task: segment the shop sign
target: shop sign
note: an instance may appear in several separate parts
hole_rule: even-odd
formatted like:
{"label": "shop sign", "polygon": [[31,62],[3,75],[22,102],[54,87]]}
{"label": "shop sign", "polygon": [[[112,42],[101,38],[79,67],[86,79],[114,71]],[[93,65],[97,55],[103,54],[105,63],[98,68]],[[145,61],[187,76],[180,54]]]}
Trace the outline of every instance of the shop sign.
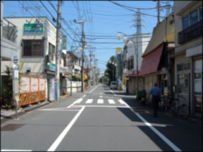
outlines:
{"label": "shop sign", "polygon": [[55,64],[51,63],[49,63],[49,70],[54,71],[55,71]]}
{"label": "shop sign", "polygon": [[164,95],[167,96],[168,94],[168,88],[166,87],[164,87]]}
{"label": "shop sign", "polygon": [[81,70],[81,67],[77,65],[74,65],[74,69],[79,70]]}
{"label": "shop sign", "polygon": [[43,33],[43,24],[24,24],[24,33]]}

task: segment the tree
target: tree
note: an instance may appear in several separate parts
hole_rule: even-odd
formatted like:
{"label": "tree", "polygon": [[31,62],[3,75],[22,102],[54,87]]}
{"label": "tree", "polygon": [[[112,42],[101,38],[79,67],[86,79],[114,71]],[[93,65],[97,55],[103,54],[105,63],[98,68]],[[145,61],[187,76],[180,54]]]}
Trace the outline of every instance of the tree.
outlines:
{"label": "tree", "polygon": [[[109,78],[111,82],[112,80],[113,82],[113,73],[115,77],[115,73],[116,69],[115,65],[112,64],[108,62],[106,65],[107,69],[105,71],[105,76]],[[114,62],[114,56],[111,56],[110,59],[111,62]]]}

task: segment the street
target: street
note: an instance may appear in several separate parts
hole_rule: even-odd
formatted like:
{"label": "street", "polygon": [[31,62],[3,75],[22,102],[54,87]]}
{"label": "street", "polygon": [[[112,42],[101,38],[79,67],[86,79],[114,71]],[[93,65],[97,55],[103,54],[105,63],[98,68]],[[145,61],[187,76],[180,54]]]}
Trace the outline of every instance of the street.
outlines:
{"label": "street", "polygon": [[108,86],[104,84],[99,84],[82,93],[77,93],[72,96],[62,100],[58,103],[52,103],[47,106],[40,108],[21,116],[19,120],[11,120],[1,124],[1,128],[10,124],[22,124],[20,127],[12,131],[1,131],[1,151],[26,151],[24,150],[31,151],[202,151],[202,131],[195,128],[189,124],[182,120],[172,117],[168,114],[161,111],[160,110],[158,118],[153,118],[153,110],[149,103],[145,106],[138,102],[135,102],[136,98],[132,95],[125,95],[124,92],[116,90],[110,90]]}

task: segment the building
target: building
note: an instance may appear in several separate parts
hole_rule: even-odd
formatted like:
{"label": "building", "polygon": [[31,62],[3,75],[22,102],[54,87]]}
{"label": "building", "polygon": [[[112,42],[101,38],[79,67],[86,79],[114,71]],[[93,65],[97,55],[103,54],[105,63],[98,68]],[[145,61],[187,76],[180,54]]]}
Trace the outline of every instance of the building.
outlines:
{"label": "building", "polygon": [[157,82],[159,87],[161,88],[163,94],[167,96],[172,95],[173,95],[174,77],[173,61],[170,57],[171,54],[174,53],[174,49],[175,45],[174,44],[175,40],[174,31],[175,28],[173,23],[174,19],[173,16],[175,15],[172,13],[167,17],[155,27],[154,26],[152,38],[149,43],[142,56],[143,58],[141,68],[139,73],[139,77],[142,78],[142,82],[144,86],[143,89],[145,89],[147,93],[152,88],[154,83]]}
{"label": "building", "polygon": [[[135,94],[137,92],[136,88],[137,82],[136,84],[137,72],[138,69],[138,73],[139,73],[142,61],[142,56],[149,42],[150,38],[150,34],[134,34],[131,39],[132,43],[133,41],[133,46],[131,47],[129,47],[125,45],[123,51],[123,74],[124,81],[127,80],[126,82],[127,92],[131,94]],[[139,86],[138,90],[142,90],[143,88],[143,83],[140,79],[142,78],[139,78],[138,83],[139,81],[138,86]],[[138,52],[138,57],[137,55]]]}
{"label": "building", "polygon": [[[56,27],[52,23],[47,17],[7,17],[6,20],[15,24],[18,29],[18,37],[16,43],[18,47],[19,51],[18,50],[19,61],[24,63],[24,67],[21,71],[23,75],[35,77],[41,77],[46,79],[46,91],[45,95],[48,100],[53,101],[54,99],[54,81],[56,72],[55,68],[56,60],[55,62],[56,40]],[[60,76],[61,80],[64,79],[66,74],[70,73],[69,69],[64,66],[65,59],[66,58],[62,57],[59,64],[60,68]],[[60,88],[59,95],[64,94]],[[62,34],[60,34],[60,42],[62,37]],[[5,62],[2,64],[11,65]],[[61,82],[62,81],[58,82],[60,87]]]}
{"label": "building", "polygon": [[175,93],[177,97],[182,96],[186,98],[185,103],[189,106],[191,114],[197,115],[202,117],[202,76],[203,76],[202,69],[202,15],[202,1],[174,1],[174,7],[175,29],[175,53],[174,57],[175,67],[175,87],[176,93]]}
{"label": "building", "polygon": [[[14,55],[18,55],[18,51],[19,49],[17,45],[17,41],[19,33],[18,28],[12,21],[8,21],[8,20],[3,18],[3,15],[4,3],[5,2],[1,1],[1,44],[0,61],[1,62],[0,69],[1,73],[0,78],[0,96],[2,96],[3,95],[5,99],[6,93],[2,90],[7,87],[7,81],[8,77],[6,73],[4,72],[5,70],[5,65],[12,67],[11,60],[12,56]],[[2,64],[4,63],[10,63],[8,64]],[[4,104],[6,103],[2,103],[0,104]]]}

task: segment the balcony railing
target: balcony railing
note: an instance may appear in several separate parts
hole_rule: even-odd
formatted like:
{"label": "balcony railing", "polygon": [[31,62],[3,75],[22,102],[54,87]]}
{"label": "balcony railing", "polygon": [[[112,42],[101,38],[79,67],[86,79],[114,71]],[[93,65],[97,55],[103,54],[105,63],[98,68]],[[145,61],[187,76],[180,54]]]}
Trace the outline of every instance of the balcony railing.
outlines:
{"label": "balcony railing", "polygon": [[7,20],[5,19],[4,18],[2,23],[3,29],[3,36],[4,38],[13,42],[17,41],[16,40],[17,34],[17,30],[16,26]]}
{"label": "balcony railing", "polygon": [[178,33],[178,43],[181,44],[182,44],[188,41],[198,37],[201,36],[202,36],[202,20],[197,23]]}

